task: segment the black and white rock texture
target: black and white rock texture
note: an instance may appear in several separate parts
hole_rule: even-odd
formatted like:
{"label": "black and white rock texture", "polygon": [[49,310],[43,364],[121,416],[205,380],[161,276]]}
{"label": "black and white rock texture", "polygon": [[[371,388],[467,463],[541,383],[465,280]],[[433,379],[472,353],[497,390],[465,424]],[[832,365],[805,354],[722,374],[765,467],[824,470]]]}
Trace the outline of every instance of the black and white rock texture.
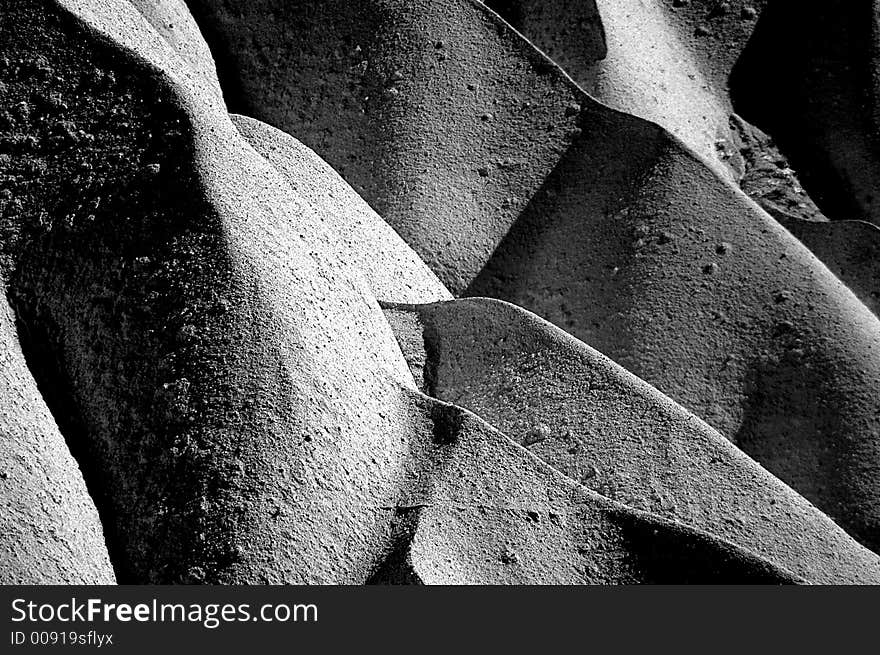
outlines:
{"label": "black and white rock texture", "polygon": [[[0,583],[438,584],[591,583],[880,583],[880,240],[871,192],[877,152],[874,2],[611,0],[363,0],[0,0],[0,269],[6,293],[0,319]],[[805,37],[789,47],[791,25]],[[858,46],[841,52],[841,33]]]}

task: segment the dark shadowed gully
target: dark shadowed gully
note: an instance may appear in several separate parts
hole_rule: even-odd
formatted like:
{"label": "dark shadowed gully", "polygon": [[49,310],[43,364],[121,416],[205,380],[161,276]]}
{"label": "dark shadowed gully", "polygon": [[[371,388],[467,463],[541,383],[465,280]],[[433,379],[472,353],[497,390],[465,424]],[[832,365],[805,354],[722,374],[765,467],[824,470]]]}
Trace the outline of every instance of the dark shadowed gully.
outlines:
{"label": "dark shadowed gully", "polygon": [[475,0],[0,0],[0,269],[6,294],[0,314],[0,583],[442,584],[585,583],[880,583],[880,239],[872,188],[877,161],[874,2],[613,0],[480,2]]}

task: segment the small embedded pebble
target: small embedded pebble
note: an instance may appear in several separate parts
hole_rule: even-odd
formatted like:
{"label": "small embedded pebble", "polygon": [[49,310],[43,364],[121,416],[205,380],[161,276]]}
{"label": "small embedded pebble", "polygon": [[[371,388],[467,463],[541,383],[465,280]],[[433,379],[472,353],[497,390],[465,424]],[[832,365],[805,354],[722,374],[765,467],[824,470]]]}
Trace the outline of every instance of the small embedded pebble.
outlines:
{"label": "small embedded pebble", "polygon": [[523,446],[529,446],[544,441],[550,438],[550,431],[545,425],[541,424],[528,432],[523,440]]}

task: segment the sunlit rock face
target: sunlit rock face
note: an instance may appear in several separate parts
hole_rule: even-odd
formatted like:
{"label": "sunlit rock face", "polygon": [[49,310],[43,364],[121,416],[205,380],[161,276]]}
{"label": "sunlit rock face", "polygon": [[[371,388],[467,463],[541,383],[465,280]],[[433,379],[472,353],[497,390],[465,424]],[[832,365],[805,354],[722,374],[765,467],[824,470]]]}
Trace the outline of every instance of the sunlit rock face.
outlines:
{"label": "sunlit rock face", "polygon": [[[867,194],[875,164],[873,38],[856,3],[805,3],[797,24],[807,33],[823,20],[830,32],[803,42],[784,63],[771,60],[789,2],[371,0],[363,2],[246,0],[0,0],[0,269],[6,294],[0,313],[0,583],[423,584],[880,583],[880,335],[879,236]],[[839,53],[836,33],[858,34],[858,48]],[[781,105],[771,79],[777,73],[790,91]]]}

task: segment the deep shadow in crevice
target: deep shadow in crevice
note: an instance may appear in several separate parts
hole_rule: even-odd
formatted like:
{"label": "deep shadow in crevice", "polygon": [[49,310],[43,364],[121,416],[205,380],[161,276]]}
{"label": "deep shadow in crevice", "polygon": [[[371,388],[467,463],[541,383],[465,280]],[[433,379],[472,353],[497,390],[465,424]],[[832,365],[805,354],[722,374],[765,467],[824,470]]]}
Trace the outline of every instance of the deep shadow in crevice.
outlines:
{"label": "deep shadow in crevice", "polygon": [[217,23],[206,19],[204,10],[200,3],[190,0],[186,0],[187,8],[193,17],[203,38],[207,44],[215,64],[216,73],[227,109],[230,114],[251,115],[253,110],[249,102],[242,82],[237,73],[237,66],[234,53],[230,50],[221,46],[223,42],[223,36],[219,31]]}
{"label": "deep shadow in crevice", "polygon": [[459,439],[463,428],[464,420],[464,416],[460,407],[439,401],[431,405],[431,411],[430,416],[433,427],[433,435],[434,443],[438,445],[450,445],[456,443]]}
{"label": "deep shadow in crevice", "polygon": [[424,585],[424,581],[419,576],[414,569],[410,557],[410,549],[418,523],[421,507],[415,507],[409,508],[399,507],[394,522],[392,541],[392,547],[389,553],[367,580],[365,584],[370,585]]}
{"label": "deep shadow in crevice", "polygon": [[425,324],[420,314],[419,316],[423,331],[423,342],[425,354],[425,361],[423,371],[423,381],[424,393],[433,398],[437,398],[437,392],[440,361],[441,357],[440,352],[440,335],[436,327],[432,324]]}
{"label": "deep shadow in crevice", "polygon": [[868,219],[876,209],[872,189],[877,172],[873,163],[877,152],[872,125],[872,105],[873,17],[871,3],[809,0],[774,0],[765,8],[746,47],[732,70],[729,82],[731,100],[736,113],[772,137],[797,173],[804,188],[826,216],[833,219]]}
{"label": "deep shadow in crevice", "polygon": [[516,29],[521,29],[524,20],[525,14],[522,4],[522,0],[486,0],[485,4]]}
{"label": "deep shadow in crevice", "polygon": [[628,512],[616,512],[616,520],[622,532],[633,568],[638,572],[641,584],[710,584],[733,585],[752,584],[775,585],[803,584],[803,580],[771,561],[724,540],[677,523],[655,523]]}
{"label": "deep shadow in crevice", "polygon": [[43,400],[50,412],[71,454],[79,466],[86,488],[99,516],[110,561],[118,584],[134,583],[123,575],[118,563],[125,560],[124,549],[115,531],[116,522],[111,518],[112,508],[109,489],[104,484],[107,479],[89,445],[91,441],[71,392],[73,382],[65,372],[63,364],[63,354],[58,352],[52,344],[61,342],[57,338],[58,328],[49,317],[31,318],[25,310],[23,301],[10,292],[9,301],[15,316],[16,329],[21,350]]}

